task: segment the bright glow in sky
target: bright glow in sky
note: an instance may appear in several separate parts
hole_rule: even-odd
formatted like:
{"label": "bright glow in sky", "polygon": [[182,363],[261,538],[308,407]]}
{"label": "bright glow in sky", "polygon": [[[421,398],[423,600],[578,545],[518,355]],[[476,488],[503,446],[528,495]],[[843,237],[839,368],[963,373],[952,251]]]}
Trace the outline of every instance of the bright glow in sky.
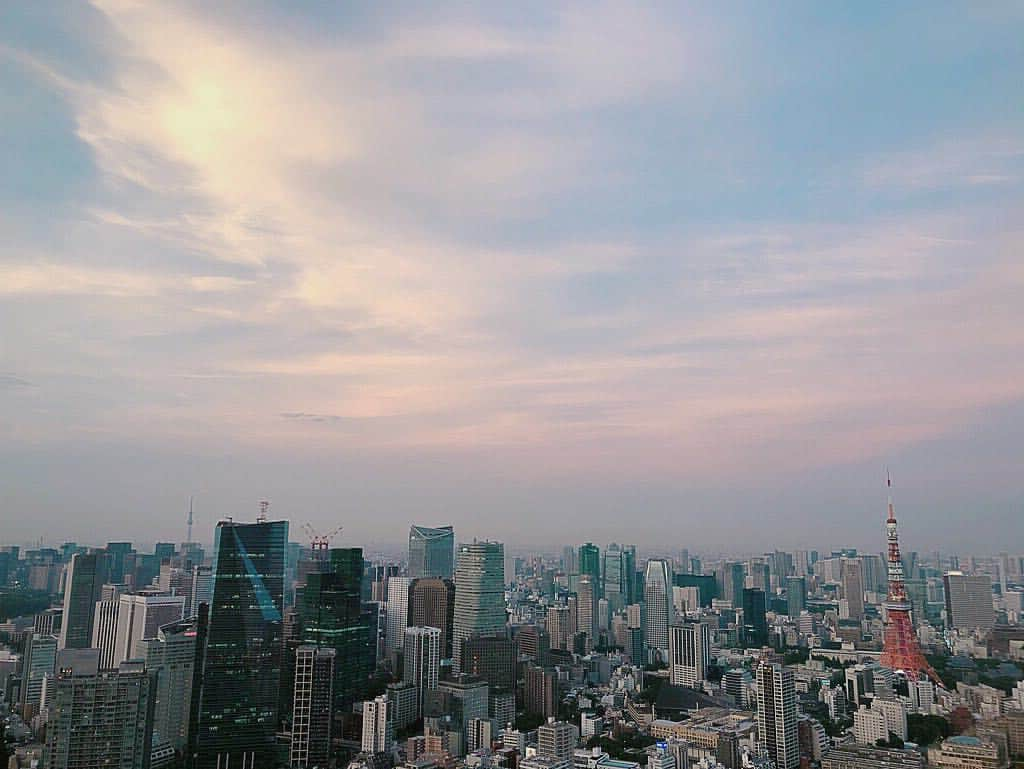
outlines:
{"label": "bright glow in sky", "polygon": [[1024,23],[1020,3],[671,3],[487,4],[280,2],[169,3],[99,0],[93,4],[9,3],[0,12],[0,528],[2,540],[183,539],[186,498],[197,495],[197,531],[208,532],[218,516],[254,517],[257,499],[271,498],[276,514],[325,526],[343,522],[348,543],[401,541],[409,523],[454,524],[460,538],[487,536],[525,544],[593,539],[712,548],[882,546],[885,465],[893,468],[907,549],[1024,550],[1020,474],[1024,428],[1024,119],[1020,108]]}

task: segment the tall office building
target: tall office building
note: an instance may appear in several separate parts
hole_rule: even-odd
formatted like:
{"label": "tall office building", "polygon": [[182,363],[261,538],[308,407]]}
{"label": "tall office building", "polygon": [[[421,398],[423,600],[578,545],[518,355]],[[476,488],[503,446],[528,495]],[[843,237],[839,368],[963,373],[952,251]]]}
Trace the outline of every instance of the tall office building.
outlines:
{"label": "tall office building", "polygon": [[700,622],[687,622],[680,625],[674,625],[669,627],[669,671],[671,684],[699,688],[706,677],[707,671],[710,664],[710,632],[707,624]]}
{"label": "tall office building", "polygon": [[154,679],[141,662],[122,663],[117,671],[100,671],[98,649],[67,649],[58,654],[56,672],[48,689],[46,741],[43,766],[49,769],[91,769],[110,766],[120,769],[146,769],[150,766],[154,704],[153,691]]}
{"label": "tall office building", "polygon": [[570,610],[568,606],[562,605],[554,605],[548,607],[546,615],[546,628],[548,632],[550,649],[567,650],[571,649],[575,624],[570,621]]}
{"label": "tall office building", "polygon": [[288,766],[303,769],[328,766],[331,754],[331,730],[332,724],[334,668],[336,661],[336,651],[331,648],[320,648],[310,645],[302,645],[296,649],[295,674],[293,690],[292,729]]}
{"label": "tall office building", "polygon": [[860,621],[864,616],[864,587],[863,564],[859,558],[842,558],[841,563],[841,574],[843,597],[848,602],[850,619]]}
{"label": "tall office building", "polygon": [[461,672],[462,641],[475,634],[489,634],[504,630],[506,623],[504,591],[504,549],[502,543],[487,541],[476,541],[460,545],[456,577],[455,605],[453,623],[453,666],[455,672]]}
{"label": "tall office building", "polygon": [[592,543],[588,542],[579,547],[579,553],[578,566],[580,575],[587,575],[591,576],[596,584],[600,584],[601,574],[601,564],[600,549]]}
{"label": "tall office building", "polygon": [[119,596],[112,598],[105,598],[95,604],[92,642],[91,646],[100,650],[100,668],[104,670],[116,668],[122,660],[117,657],[117,643],[118,613],[120,604]]}
{"label": "tall office building", "polygon": [[984,575],[970,576],[958,571],[951,571],[944,575],[943,579],[947,617],[950,628],[968,630],[978,629],[991,630],[995,624],[995,614],[993,605],[991,577]]}
{"label": "tall office building", "polygon": [[459,675],[452,679],[446,679],[439,682],[438,688],[447,703],[447,708],[464,733],[469,723],[474,719],[487,719],[489,711],[489,688],[486,682],[469,675]]}
{"label": "tall office building", "polygon": [[749,646],[760,647],[767,645],[768,639],[766,612],[766,601],[764,591],[758,588],[744,588],[742,595],[743,623],[744,642]]}
{"label": "tall office building", "polygon": [[126,567],[130,555],[134,555],[135,552],[131,542],[108,542],[105,551],[108,556],[108,561],[109,581],[113,583],[124,583],[128,574]]}
{"label": "tall office building", "polygon": [[745,585],[745,573],[744,564],[737,562],[723,563],[720,597],[731,602],[734,609],[742,607],[742,591]]}
{"label": "tall office building", "polygon": [[758,710],[757,717],[759,739],[775,762],[777,769],[795,769],[800,763],[798,736],[798,720],[794,679],[792,671],[782,665],[763,663],[756,669]]}
{"label": "tall office building", "polygon": [[577,611],[576,632],[584,634],[584,649],[589,652],[593,648],[597,633],[597,590],[594,578],[588,575],[582,575],[579,580],[577,588]]}
{"label": "tall office building", "polygon": [[807,595],[806,584],[806,578],[802,576],[791,576],[786,579],[786,591],[788,614],[791,619],[797,619],[806,608],[806,599]]}
{"label": "tall office building", "polygon": [[197,632],[195,620],[183,620],[160,627],[155,637],[138,641],[132,656],[143,661],[147,670],[156,675],[155,702],[153,721],[154,742],[169,743],[174,750],[182,753],[186,752],[190,715],[191,696],[195,674]]}
{"label": "tall office building", "polygon": [[511,638],[507,629],[490,634],[475,634],[463,640],[462,672],[486,681],[492,687],[508,690],[515,688],[516,674],[517,644]]}
{"label": "tall office building", "polygon": [[455,587],[452,580],[440,578],[424,578],[414,580],[411,585],[409,599],[409,614],[408,625],[413,626],[438,628],[441,632],[441,655],[445,658],[452,658],[452,636],[455,596]]}
{"label": "tall office building", "polygon": [[651,649],[657,650],[662,660],[668,657],[668,629],[671,619],[671,588],[672,580],[668,562],[662,559],[650,559],[646,565],[644,585],[645,605],[645,622],[646,644]]}
{"label": "tall office building", "polygon": [[64,593],[62,622],[59,647],[63,649],[89,648],[92,642],[94,620],[96,603],[102,599],[102,587],[108,580],[108,556],[103,550],[89,553],[74,553],[68,568]]}
{"label": "tall office building", "polygon": [[191,731],[192,765],[196,769],[256,769],[274,764],[282,658],[285,549],[288,538],[288,521],[241,523],[230,521],[219,521],[214,537],[213,594],[203,652],[202,681],[198,696],[197,723]]}
{"label": "tall office building", "polygon": [[524,708],[527,713],[547,719],[558,714],[559,688],[558,675],[556,671],[532,665],[526,667],[524,682]]}
{"label": "tall office building", "polygon": [[117,627],[114,665],[133,657],[138,641],[157,637],[160,627],[179,621],[183,618],[185,596],[156,595],[152,594],[130,594],[120,596],[117,614]]}
{"label": "tall office building", "polygon": [[393,576],[388,579],[386,611],[386,624],[385,637],[389,648],[395,650],[402,649],[404,642],[404,632],[408,622],[409,607],[410,577]]}
{"label": "tall office building", "polygon": [[20,701],[21,713],[25,721],[30,721],[41,709],[43,691],[46,679],[54,674],[59,639],[53,635],[32,634],[27,638],[22,663],[22,677],[20,693]]}
{"label": "tall office building", "polygon": [[627,548],[622,548],[616,543],[611,543],[606,549],[604,555],[603,582],[603,596],[608,602],[610,612],[614,613],[620,611],[632,601],[632,587],[635,564],[632,551]]}
{"label": "tall office building", "polygon": [[372,612],[362,604],[363,557],[361,548],[335,548],[330,550],[324,571],[308,574],[306,583],[297,596],[298,636],[302,643],[335,649],[334,706],[336,710],[345,710],[364,696],[375,667],[376,653],[376,620]]}
{"label": "tall office building", "polygon": [[192,568],[191,591],[188,603],[188,617],[196,616],[200,604],[205,602],[208,606],[212,600],[213,593],[212,589],[213,579],[212,567],[207,565],[194,565]]}
{"label": "tall office building", "polygon": [[363,752],[372,753],[383,753],[389,749],[393,740],[392,721],[389,715],[388,699],[386,695],[380,695],[376,699],[363,702],[363,715],[361,748]]}
{"label": "tall office building", "polygon": [[572,763],[577,741],[579,737],[579,732],[575,725],[562,721],[556,721],[552,719],[537,728],[537,754],[545,758]]}
{"label": "tall office building", "polygon": [[404,635],[403,680],[416,688],[416,718],[422,717],[427,693],[437,689],[439,676],[441,632],[438,628],[428,627],[407,627]]}
{"label": "tall office building", "polygon": [[454,539],[453,526],[436,527],[412,526],[409,533],[409,561],[408,576],[414,579],[435,577],[452,580],[453,575]]}

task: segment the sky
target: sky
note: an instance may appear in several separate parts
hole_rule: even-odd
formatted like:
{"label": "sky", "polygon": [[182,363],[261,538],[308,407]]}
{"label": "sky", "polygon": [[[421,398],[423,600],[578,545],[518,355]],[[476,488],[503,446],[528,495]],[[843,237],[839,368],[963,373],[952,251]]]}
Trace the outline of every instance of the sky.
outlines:
{"label": "sky", "polygon": [[459,540],[482,536],[537,547],[586,540],[695,551],[850,546],[882,550],[886,468],[891,469],[905,550],[1024,551],[1021,476],[1024,428],[1024,12],[1019,2],[531,3],[142,2],[55,2],[0,5],[0,541],[184,540],[188,496],[195,495],[196,539],[209,541],[217,518],[253,519],[263,498],[275,515],[323,529],[345,526],[336,544],[401,543],[410,524],[454,524]]}

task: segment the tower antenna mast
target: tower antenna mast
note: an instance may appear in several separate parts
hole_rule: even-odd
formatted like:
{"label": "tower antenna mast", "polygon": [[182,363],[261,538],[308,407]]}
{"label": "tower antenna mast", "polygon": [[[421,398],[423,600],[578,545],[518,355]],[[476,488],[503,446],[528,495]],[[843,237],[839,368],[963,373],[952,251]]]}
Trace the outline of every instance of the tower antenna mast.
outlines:
{"label": "tower antenna mast", "polygon": [[187,522],[187,535],[186,542],[191,544],[192,540],[193,514],[193,497],[190,495],[189,502],[189,508]]}

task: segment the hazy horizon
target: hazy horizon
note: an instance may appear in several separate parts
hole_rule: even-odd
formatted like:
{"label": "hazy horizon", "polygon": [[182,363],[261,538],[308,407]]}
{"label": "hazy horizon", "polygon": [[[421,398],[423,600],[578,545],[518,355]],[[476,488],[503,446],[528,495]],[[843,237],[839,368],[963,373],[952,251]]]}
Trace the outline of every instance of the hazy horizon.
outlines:
{"label": "hazy horizon", "polygon": [[457,536],[536,545],[572,539],[727,552],[848,546],[875,553],[884,549],[885,470],[891,468],[904,551],[1024,552],[1021,469],[1024,461],[1024,118],[1019,103],[1024,9],[1016,3],[716,5],[598,3],[473,5],[245,2],[160,4],[99,0],[93,3],[10,3],[0,14],[0,541],[182,541],[188,496],[196,496],[196,540],[209,541],[217,518],[255,519],[260,498],[272,501],[272,514],[322,529],[346,526],[339,544],[403,543],[409,524],[453,523]]}

